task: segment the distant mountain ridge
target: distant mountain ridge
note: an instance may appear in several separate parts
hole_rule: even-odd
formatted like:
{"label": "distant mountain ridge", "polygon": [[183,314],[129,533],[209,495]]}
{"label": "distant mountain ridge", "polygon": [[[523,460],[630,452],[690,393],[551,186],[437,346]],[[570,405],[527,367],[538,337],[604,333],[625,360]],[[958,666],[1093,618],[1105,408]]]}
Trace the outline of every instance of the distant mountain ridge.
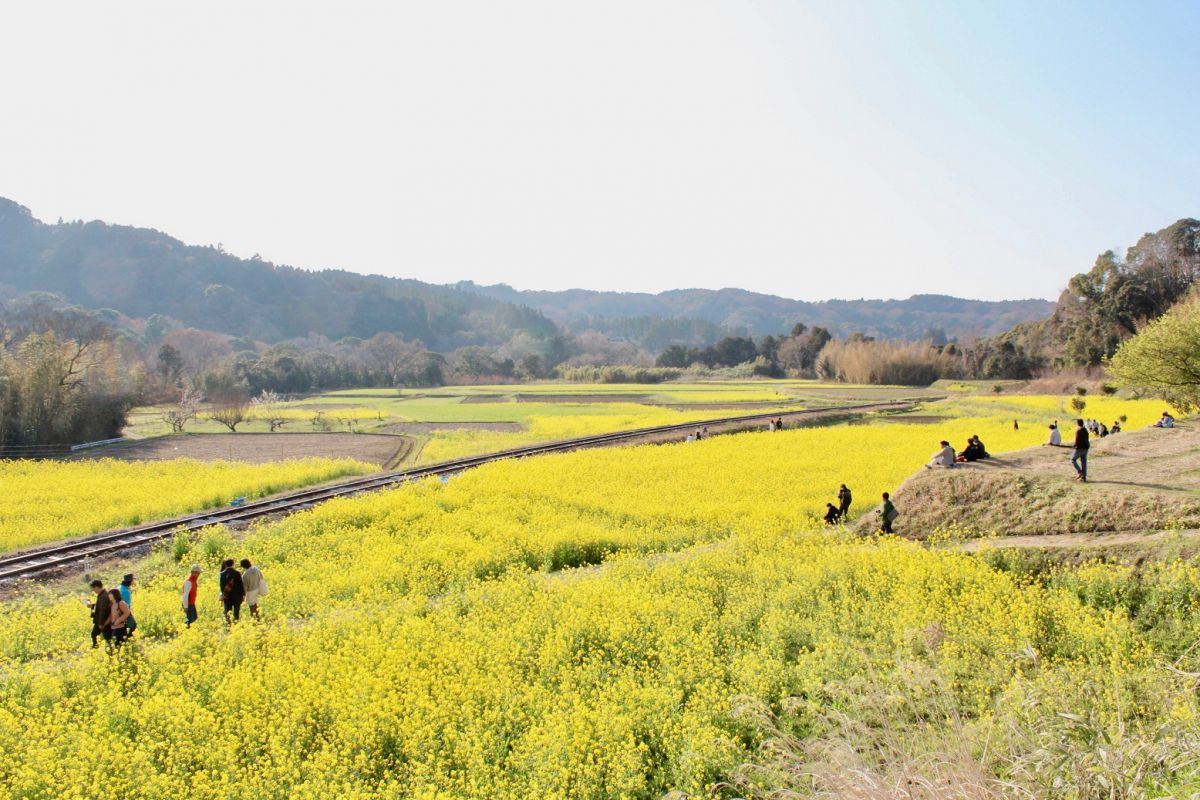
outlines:
{"label": "distant mountain ridge", "polygon": [[469,282],[447,285],[330,269],[310,270],[237,257],[214,247],[188,245],[156,230],[96,222],[43,223],[15,201],[0,198],[0,298],[38,291],[54,293],[75,304],[92,309],[109,308],[136,319],[160,314],[190,326],[271,343],[317,333],[335,341],[345,337],[367,338],[386,331],[442,351],[475,344],[498,346],[520,333],[542,338],[557,335],[563,327],[574,333],[594,331],[656,351],[669,344],[708,345],[727,334],[756,335],[785,333],[797,322],[825,327],[839,337],[858,332],[882,338],[918,339],[943,335],[953,338],[991,335],[1050,315],[1055,305],[1045,300],[979,301],[923,294],[903,300],[841,300],[807,302],[737,289],[680,289],[656,294],[589,291],[519,291],[505,285],[482,286]]}
{"label": "distant mountain ridge", "polygon": [[533,309],[417,281],[329,269],[312,271],[233,256],[213,246],[190,246],[159,231],[94,221],[47,224],[36,220],[27,208],[0,197],[0,297],[30,292],[50,292],[87,309],[109,308],[136,319],[161,314],[192,327],[271,342],[319,333],[335,341],[346,337],[367,338],[386,331],[443,351],[466,345],[500,345],[520,330],[539,337],[558,334],[557,326]]}
{"label": "distant mountain ridge", "polygon": [[594,291],[578,289],[561,291],[517,290],[504,284],[485,286],[460,281],[455,288],[508,302],[523,304],[574,330],[594,326],[597,319],[605,322],[617,319],[651,317],[696,319],[731,331],[755,335],[775,334],[790,329],[795,322],[825,327],[841,338],[857,332],[885,339],[925,339],[931,331],[940,330],[952,337],[996,335],[1020,323],[1048,318],[1056,303],[1042,299],[984,301],[929,294],[915,295],[903,300],[841,299],[822,301],[804,301],[733,288],[719,289],[677,289],[656,294]]}

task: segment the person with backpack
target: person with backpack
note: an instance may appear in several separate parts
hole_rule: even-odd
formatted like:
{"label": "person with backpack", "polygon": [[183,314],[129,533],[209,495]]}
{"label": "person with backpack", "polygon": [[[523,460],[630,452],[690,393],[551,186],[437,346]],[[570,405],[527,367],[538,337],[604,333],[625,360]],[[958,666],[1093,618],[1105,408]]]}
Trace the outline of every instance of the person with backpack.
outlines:
{"label": "person with backpack", "polygon": [[186,619],[186,624],[188,628],[198,617],[196,606],[198,579],[202,571],[201,565],[197,563],[192,565],[188,578],[183,583],[181,600]]}
{"label": "person with backpack", "polygon": [[[123,576],[122,582],[119,588],[119,592],[122,599],[131,610],[132,604],[132,587],[134,580],[134,575],[131,573]],[[137,626],[136,621],[131,612],[125,624],[127,636],[132,636]]]}
{"label": "person with backpack", "polygon": [[266,595],[268,591],[267,583],[259,567],[253,565],[249,559],[242,558],[240,564],[243,569],[241,577],[245,594],[245,600],[254,619],[259,618],[258,602],[259,598]]}
{"label": "person with backpack", "polygon": [[889,534],[893,533],[892,525],[894,521],[898,516],[898,512],[891,500],[888,492],[883,492],[882,496],[883,504],[880,512],[881,518],[881,532]]}
{"label": "person with backpack", "polygon": [[111,596],[104,588],[103,580],[95,579],[90,585],[96,596],[96,601],[90,605],[93,624],[91,636],[93,648],[98,648],[98,639],[102,636],[107,641],[111,638],[111,633],[108,626],[111,615]]}
{"label": "person with backpack", "polygon": [[230,624],[234,621],[240,621],[240,608],[246,596],[241,574],[234,568],[234,559],[227,559],[222,564],[223,568],[218,579],[226,623]]}
{"label": "person with backpack", "polygon": [[1088,451],[1090,447],[1089,434],[1083,419],[1078,419],[1075,437],[1073,455],[1071,462],[1077,474],[1077,479],[1081,482],[1087,482],[1087,463]]}

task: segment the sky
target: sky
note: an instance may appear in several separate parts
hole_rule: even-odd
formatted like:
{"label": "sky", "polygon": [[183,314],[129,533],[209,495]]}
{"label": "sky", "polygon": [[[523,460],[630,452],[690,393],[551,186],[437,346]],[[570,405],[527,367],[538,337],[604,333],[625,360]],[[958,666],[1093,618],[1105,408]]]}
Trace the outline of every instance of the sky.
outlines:
{"label": "sky", "polygon": [[191,244],[219,244],[232,253],[310,269],[331,267],[445,283],[467,280],[535,289],[583,288],[628,291],[736,287],[810,300],[938,293],[985,299],[1055,298],[1071,274],[1089,269],[1096,256],[1200,210],[1200,2],[768,2],[740,1],[446,2],[64,2],[41,0],[6,7],[0,33],[0,190],[45,221],[83,219],[156,228]]}

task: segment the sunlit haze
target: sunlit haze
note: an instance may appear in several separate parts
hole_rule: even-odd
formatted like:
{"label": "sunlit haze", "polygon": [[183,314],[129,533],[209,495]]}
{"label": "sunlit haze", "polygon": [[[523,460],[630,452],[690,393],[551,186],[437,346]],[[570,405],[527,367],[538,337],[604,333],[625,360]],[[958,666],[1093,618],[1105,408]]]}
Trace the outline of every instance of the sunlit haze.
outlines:
{"label": "sunlit haze", "polygon": [[544,289],[577,287],[633,291],[733,286],[804,299],[907,296],[921,291],[989,299],[1056,296],[1070,274],[1086,269],[1097,254],[1200,211],[1200,4],[1158,3],[444,2],[288,3],[9,3],[0,30],[4,125],[0,125],[0,192],[47,221],[77,218],[156,228],[186,241],[307,268],[335,267],[447,283],[463,280]]}

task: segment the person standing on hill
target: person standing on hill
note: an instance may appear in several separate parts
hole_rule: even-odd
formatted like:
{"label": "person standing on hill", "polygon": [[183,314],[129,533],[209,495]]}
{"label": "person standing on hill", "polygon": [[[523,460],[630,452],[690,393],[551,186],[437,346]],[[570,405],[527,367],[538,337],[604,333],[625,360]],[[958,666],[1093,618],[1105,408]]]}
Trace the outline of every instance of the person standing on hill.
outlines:
{"label": "person standing on hill", "polygon": [[1073,451],[1072,464],[1077,473],[1077,481],[1087,482],[1087,458],[1090,445],[1089,434],[1083,419],[1078,419]]}
{"label": "person standing on hill", "polygon": [[841,484],[837,495],[839,502],[838,510],[841,517],[846,518],[852,502],[852,494],[850,489],[844,484]]}
{"label": "person standing on hill", "polygon": [[892,525],[899,513],[891,500],[888,492],[884,492],[882,495],[883,504],[880,512],[881,518],[881,532],[889,534],[893,533]]}
{"label": "person standing on hill", "polygon": [[111,635],[108,625],[111,615],[111,596],[104,588],[103,581],[97,579],[92,581],[90,585],[96,596],[95,602],[91,605],[93,626],[91,635],[93,648],[98,648],[98,640],[101,635],[106,641],[110,639]]}
{"label": "person standing on hill", "polygon": [[240,609],[245,597],[245,590],[241,575],[234,566],[234,559],[227,559],[222,564],[223,568],[218,578],[226,622],[230,625],[232,621],[240,621]]}
{"label": "person standing on hill", "polygon": [[181,600],[186,619],[186,623],[188,627],[198,618],[196,604],[198,579],[202,571],[201,565],[197,563],[192,565],[189,576],[183,583]]}
{"label": "person standing on hill", "polygon": [[260,597],[267,594],[267,584],[259,567],[252,565],[251,560],[243,558],[239,563],[243,569],[242,580],[246,602],[253,618],[257,620],[259,616],[258,607],[258,601]]}

